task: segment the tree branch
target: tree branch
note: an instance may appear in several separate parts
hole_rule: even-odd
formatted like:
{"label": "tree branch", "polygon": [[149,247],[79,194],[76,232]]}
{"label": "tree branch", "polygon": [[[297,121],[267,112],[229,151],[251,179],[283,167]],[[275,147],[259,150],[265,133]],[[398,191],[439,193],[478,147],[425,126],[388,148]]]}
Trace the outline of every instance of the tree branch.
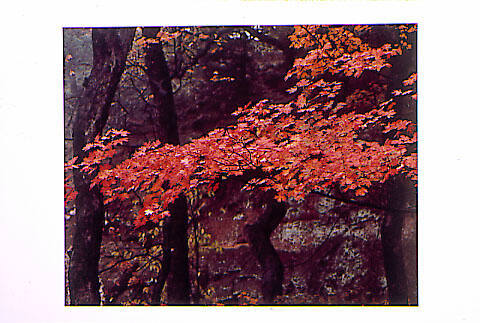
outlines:
{"label": "tree branch", "polygon": [[130,261],[137,258],[142,257],[149,256],[148,252],[143,254],[140,254],[133,256],[129,258],[122,259],[116,262],[110,266],[107,267],[103,269],[99,270],[99,274],[100,274],[107,271],[112,269],[118,265],[125,262]]}
{"label": "tree branch", "polygon": [[418,212],[416,208],[407,209],[387,208],[376,205],[372,203],[366,202],[357,201],[347,198],[330,195],[322,192],[316,191],[312,191],[312,193],[328,198],[332,199],[349,204],[352,204],[358,206],[384,211],[395,212],[414,213]]}

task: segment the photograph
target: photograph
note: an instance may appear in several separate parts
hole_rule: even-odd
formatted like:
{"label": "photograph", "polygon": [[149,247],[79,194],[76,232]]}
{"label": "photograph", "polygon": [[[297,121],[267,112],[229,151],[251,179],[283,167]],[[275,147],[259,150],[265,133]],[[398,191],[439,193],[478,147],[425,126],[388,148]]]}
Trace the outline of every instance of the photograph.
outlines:
{"label": "photograph", "polygon": [[480,46],[475,36],[478,11],[466,1],[378,0],[213,0],[139,1],[28,2],[19,0],[1,6],[2,37],[0,91],[0,241],[2,261],[0,268],[0,322],[16,323],[115,322],[224,323],[321,321],[367,323],[479,322],[478,227],[478,160],[478,80],[480,65],[475,63]]}
{"label": "photograph", "polygon": [[369,24],[365,25],[286,25],[192,26],[63,28],[65,179],[65,305],[418,305],[417,242],[417,24]]}

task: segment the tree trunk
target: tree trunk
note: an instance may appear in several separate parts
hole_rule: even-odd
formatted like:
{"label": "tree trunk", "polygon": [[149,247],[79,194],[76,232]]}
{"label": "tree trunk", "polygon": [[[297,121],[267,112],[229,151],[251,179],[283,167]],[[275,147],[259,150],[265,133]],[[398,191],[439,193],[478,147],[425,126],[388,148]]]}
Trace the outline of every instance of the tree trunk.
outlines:
{"label": "tree trunk", "polygon": [[413,186],[410,180],[398,178],[387,183],[387,194],[386,198],[387,206],[387,210],[381,228],[381,238],[383,250],[384,265],[387,282],[389,304],[394,305],[407,305],[409,301],[408,298],[408,280],[406,274],[402,241],[402,232],[404,221],[404,211],[406,202],[416,198],[416,190]]}
{"label": "tree trunk", "polygon": [[189,264],[188,259],[188,238],[187,233],[188,223],[187,202],[185,196],[180,196],[170,208],[171,217],[166,222],[166,240],[165,247],[171,252],[170,269],[169,275],[167,279],[167,298],[169,304],[188,304],[190,300]]}
{"label": "tree trunk", "polygon": [[395,212],[394,214],[393,212],[386,215],[383,222],[381,230],[384,264],[388,290],[388,300],[390,305],[405,305],[408,303],[407,282],[404,263],[403,254],[402,241],[401,236],[403,224],[403,214]]}
{"label": "tree trunk", "polygon": [[[188,223],[188,214],[187,201],[184,196],[180,196],[169,208],[170,216],[165,222],[163,229],[163,255],[164,259],[163,264],[169,268],[163,269],[158,279],[154,303],[159,302],[160,294],[163,288],[166,275],[167,283],[167,298],[169,304],[188,304],[190,300],[189,265],[188,260],[188,239],[187,235]],[[161,43],[151,43],[147,46],[145,60],[149,86],[154,96],[153,103],[153,113],[155,120],[155,130],[157,139],[172,144],[179,144],[179,139],[176,110],[175,109],[170,76]],[[155,37],[160,28],[144,28],[143,35],[147,37]]]}
{"label": "tree trunk", "polygon": [[282,294],[282,287],[284,271],[281,261],[270,240],[270,236],[285,215],[287,210],[287,204],[276,202],[273,198],[270,198],[265,210],[253,224],[249,224],[245,226],[245,232],[251,249],[260,264],[262,272],[262,290],[263,298],[262,302],[267,304],[272,303],[275,297]]}
{"label": "tree trunk", "polygon": [[[93,65],[88,84],[84,91],[79,107],[76,112],[73,130],[73,153],[81,161],[84,157],[83,147],[103,131],[109,114],[109,109],[122,74],[124,70],[126,58],[131,46],[135,30],[134,28],[125,28],[123,29],[93,29],[92,33],[93,53]],[[104,211],[103,198],[97,188],[89,189],[92,177],[75,169],[73,177],[75,188],[78,193],[75,203],[76,212],[74,218],[75,232],[73,238],[72,250],[68,273],[70,296],[70,304],[75,305],[100,305],[98,266],[104,219]]]}
{"label": "tree trunk", "polygon": [[[177,116],[174,103],[173,94],[170,75],[161,43],[149,43],[146,49],[145,62],[147,68],[146,73],[148,77],[148,84],[153,95],[153,103],[152,107],[155,124],[155,130],[157,139],[175,145],[179,144],[179,136],[178,131]],[[143,32],[143,36],[148,37],[155,37],[160,28],[144,28]]]}

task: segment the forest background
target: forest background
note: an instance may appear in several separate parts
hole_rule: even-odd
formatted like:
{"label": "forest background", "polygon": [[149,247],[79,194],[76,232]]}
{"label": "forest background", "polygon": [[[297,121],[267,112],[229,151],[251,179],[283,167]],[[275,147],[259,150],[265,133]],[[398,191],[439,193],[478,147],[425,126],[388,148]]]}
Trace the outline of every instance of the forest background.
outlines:
{"label": "forest background", "polygon": [[[63,215],[63,197],[61,184],[63,176],[63,151],[61,106],[61,41],[61,27],[65,22],[38,22],[34,14],[36,7],[25,8],[21,7],[10,12],[11,17],[24,17],[16,22],[29,18],[39,23],[35,28],[30,24],[25,23],[6,36],[5,43],[16,48],[15,55],[9,55],[1,82],[1,141],[5,156],[15,157],[2,160],[1,182],[2,232],[3,257],[10,260],[11,265],[2,267],[2,314],[25,320],[39,314],[57,321],[62,317],[80,321],[94,313],[63,310],[63,279],[63,257],[63,233],[63,224],[53,214]],[[393,320],[435,315],[459,319],[477,317],[471,292],[478,283],[478,277],[470,274],[476,263],[471,248],[478,226],[474,205],[478,172],[472,172],[476,153],[472,140],[475,136],[478,111],[473,110],[476,82],[470,78],[478,72],[478,66],[473,64],[479,45],[470,41],[471,30],[474,30],[472,12],[459,3],[452,7],[444,4],[436,6],[435,13],[458,13],[457,18],[447,22],[456,28],[445,28],[445,22],[420,6],[406,5],[392,8],[391,3],[380,11],[386,22],[405,21],[406,16],[424,25],[423,34],[419,33],[419,43],[425,42],[419,53],[419,72],[425,75],[421,89],[427,96],[420,104],[429,113],[420,110],[420,127],[425,126],[422,140],[425,157],[420,163],[424,170],[420,195],[420,212],[429,215],[419,223],[425,227],[424,235],[420,234],[419,245],[425,245],[419,251],[420,280],[425,281],[419,286],[424,295],[424,302],[417,311],[404,312]],[[330,13],[324,23],[349,21],[370,23],[376,9],[364,7],[365,12],[360,22],[357,9],[349,13],[338,11],[336,17]],[[366,311],[362,314],[354,313],[360,321],[371,319],[371,315],[384,318],[386,313]],[[95,18],[99,25],[119,23],[102,19],[101,9]],[[314,21],[314,12],[319,15],[317,8],[309,14],[303,14],[303,19]],[[293,7],[276,6],[286,16]],[[114,310],[96,314],[105,317],[115,315]],[[137,317],[150,314],[132,310],[131,315]],[[327,310],[321,315],[336,316],[339,312]],[[44,52],[32,52],[32,48],[49,48]],[[86,11],[77,13],[77,23],[86,23],[79,18]],[[158,24],[156,15],[150,17],[151,24]],[[226,19],[229,11],[224,8],[221,18]],[[45,88],[45,80],[57,85]],[[246,318],[241,313],[237,316],[238,321]],[[15,21],[11,18],[3,21],[11,24]],[[18,66],[25,72],[18,75]],[[237,23],[249,23],[246,18]],[[446,205],[433,201],[448,201]],[[27,40],[19,35],[30,35]],[[265,16],[258,14],[257,21]],[[164,18],[168,25],[168,13]],[[171,309],[161,313],[173,313]],[[313,313],[308,308],[304,313]],[[308,12],[308,6],[301,9]],[[190,20],[195,24],[203,23]]]}

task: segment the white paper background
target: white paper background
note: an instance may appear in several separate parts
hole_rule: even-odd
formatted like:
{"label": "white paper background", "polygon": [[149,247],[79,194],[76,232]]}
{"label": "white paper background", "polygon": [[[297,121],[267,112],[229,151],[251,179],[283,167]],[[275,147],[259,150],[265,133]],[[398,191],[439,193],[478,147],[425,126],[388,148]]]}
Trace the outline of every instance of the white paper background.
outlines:
{"label": "white paper background", "polygon": [[[0,322],[147,322],[152,321],[247,322],[251,321],[284,322],[312,321],[359,322],[480,322],[478,253],[479,210],[478,127],[480,106],[478,102],[479,48],[476,22],[478,13],[472,2],[411,1],[256,1],[83,1],[2,2],[0,12],[0,248]],[[419,240],[419,307],[277,307],[245,308],[191,307],[107,308],[91,307],[73,308],[64,306],[63,225],[63,158],[62,27],[170,25],[315,24],[396,23],[419,22],[418,38],[420,171]]]}

